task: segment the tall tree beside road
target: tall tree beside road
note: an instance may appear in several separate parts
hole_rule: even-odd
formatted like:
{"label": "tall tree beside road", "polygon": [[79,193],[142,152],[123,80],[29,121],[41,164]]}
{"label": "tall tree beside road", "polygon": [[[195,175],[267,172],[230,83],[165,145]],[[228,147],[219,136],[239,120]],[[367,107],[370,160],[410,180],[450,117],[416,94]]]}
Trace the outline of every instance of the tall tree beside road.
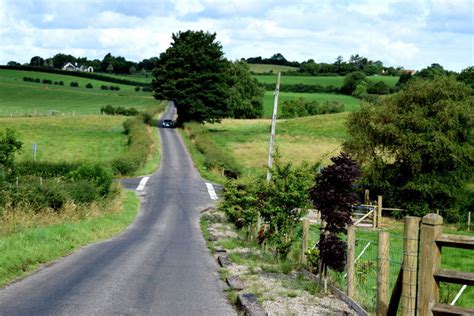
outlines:
{"label": "tall tree beside road", "polygon": [[466,85],[456,81],[453,77],[437,76],[431,80],[416,78],[410,80],[405,84],[400,92],[384,98],[379,105],[365,103],[359,111],[352,113],[348,121],[349,138],[344,145],[345,149],[362,164],[365,170],[364,184],[376,194],[383,194],[386,203],[406,209],[413,215],[422,215],[440,208],[448,220],[456,220],[460,209],[465,208],[469,193],[464,190],[467,181],[472,181],[474,162],[474,139],[473,135],[474,113],[473,99],[470,95],[471,89]]}
{"label": "tall tree beside road", "polygon": [[154,95],[157,99],[173,101],[177,109],[178,117],[177,121],[178,125],[188,121],[205,122],[217,122],[228,115],[228,104],[230,83],[228,72],[229,62],[225,59],[220,43],[216,41],[216,34],[200,31],[186,31],[171,35],[173,43],[160,57],[153,72],[154,78],[153,83]]}

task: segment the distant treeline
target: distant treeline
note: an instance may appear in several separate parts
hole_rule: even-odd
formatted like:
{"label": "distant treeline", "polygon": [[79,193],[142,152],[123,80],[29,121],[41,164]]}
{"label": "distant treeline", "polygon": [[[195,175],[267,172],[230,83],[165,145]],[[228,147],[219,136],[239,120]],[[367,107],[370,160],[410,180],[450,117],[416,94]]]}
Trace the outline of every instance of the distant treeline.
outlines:
{"label": "distant treeline", "polygon": [[[68,63],[70,63],[75,66],[85,68],[92,67],[95,72],[105,72],[119,74],[132,74],[139,72],[148,76],[148,73],[152,71],[159,57],[152,57],[139,62],[129,61],[121,56],[114,56],[110,53],[106,54],[102,60],[96,59],[90,60],[86,57],[76,57],[68,54],[58,53],[52,57],[46,58],[39,56],[33,56],[27,65],[39,67],[61,69]],[[7,65],[12,66],[18,66],[22,64],[15,61],[9,61]]]}
{"label": "distant treeline", "polygon": [[12,66],[8,66],[0,65],[0,69],[22,70],[25,71],[32,71],[49,73],[65,75],[79,77],[93,79],[101,81],[110,82],[120,84],[138,86],[144,87],[148,87],[150,85],[147,83],[120,78],[116,78],[106,75],[88,72],[80,72],[66,71],[58,69],[52,68],[47,68],[35,66],[24,66],[20,65]]}
{"label": "distant treeline", "polygon": [[296,71],[291,71],[285,72],[285,75],[301,75],[322,76],[345,75],[352,72],[359,71],[363,72],[367,75],[383,75],[398,76],[403,72],[403,68],[385,67],[381,61],[373,61],[357,54],[350,57],[348,61],[344,61],[342,56],[337,57],[334,63],[318,63],[311,59],[304,62],[288,61],[282,54],[278,53],[269,58],[251,57],[244,60],[250,64],[269,64],[287,66],[298,68]]}

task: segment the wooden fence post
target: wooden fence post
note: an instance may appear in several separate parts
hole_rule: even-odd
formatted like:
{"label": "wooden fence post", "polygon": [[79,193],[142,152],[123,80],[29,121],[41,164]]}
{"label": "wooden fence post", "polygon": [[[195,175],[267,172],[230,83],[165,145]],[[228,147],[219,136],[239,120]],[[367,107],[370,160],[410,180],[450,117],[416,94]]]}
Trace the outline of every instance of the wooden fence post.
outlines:
{"label": "wooden fence post", "polygon": [[381,228],[382,224],[382,197],[380,194],[377,198],[377,227],[380,228]]}
{"label": "wooden fence post", "polygon": [[403,268],[402,287],[402,298],[401,315],[408,316],[415,315],[416,307],[417,274],[418,252],[418,241],[419,237],[420,217],[405,216],[403,262],[402,270]]}
{"label": "wooden fence post", "polygon": [[349,226],[347,230],[347,294],[349,298],[354,298],[355,294],[355,226]]}
{"label": "wooden fence post", "polygon": [[390,268],[389,259],[389,232],[379,232],[378,249],[378,259],[377,282],[377,315],[387,315],[388,307],[388,299],[389,277],[389,266]]}
{"label": "wooden fence post", "polygon": [[436,240],[442,233],[443,218],[436,214],[428,214],[423,217],[422,221],[420,237],[419,271],[418,286],[417,309],[417,315],[430,315],[432,306],[439,300],[439,285],[436,281],[433,275],[440,268],[441,254],[441,248],[436,244]]}
{"label": "wooden fence post", "polygon": [[309,220],[308,218],[304,218],[303,221],[303,231],[302,242],[301,257],[301,261],[304,265],[306,262],[306,252],[308,248],[309,230]]}
{"label": "wooden fence post", "polygon": [[471,213],[469,210],[468,215],[468,220],[467,224],[468,228],[468,231],[470,231],[471,221]]}
{"label": "wooden fence post", "polygon": [[368,189],[367,188],[364,192],[364,203],[365,205],[369,205],[370,201],[370,194]]}

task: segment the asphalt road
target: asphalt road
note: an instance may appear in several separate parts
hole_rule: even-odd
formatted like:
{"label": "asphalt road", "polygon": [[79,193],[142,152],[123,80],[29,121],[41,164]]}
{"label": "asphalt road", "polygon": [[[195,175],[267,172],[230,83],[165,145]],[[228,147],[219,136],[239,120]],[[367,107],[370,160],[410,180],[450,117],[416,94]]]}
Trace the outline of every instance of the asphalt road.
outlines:
{"label": "asphalt road", "polygon": [[[205,184],[196,170],[176,130],[160,128],[162,148],[162,159],[159,171],[151,176],[144,191],[144,198],[141,211],[133,225],[116,238],[86,247],[48,267],[44,268],[23,280],[0,290],[0,315],[207,315],[236,315],[235,310],[227,303],[217,271],[217,267],[208,250],[200,231],[198,209],[212,203]],[[175,109],[171,106],[164,118],[173,117]]]}

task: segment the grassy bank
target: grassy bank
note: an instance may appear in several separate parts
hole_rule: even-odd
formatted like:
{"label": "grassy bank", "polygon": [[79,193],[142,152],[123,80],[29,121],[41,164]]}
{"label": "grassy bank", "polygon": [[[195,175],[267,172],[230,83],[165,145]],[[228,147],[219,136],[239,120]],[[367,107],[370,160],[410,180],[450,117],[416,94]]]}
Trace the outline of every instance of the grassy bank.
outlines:
{"label": "grassy bank", "polygon": [[0,220],[0,254],[0,287],[5,285],[15,279],[27,275],[42,265],[73,252],[82,246],[112,237],[127,227],[134,219],[140,205],[138,197],[132,192],[121,191],[117,198],[96,206],[89,209],[80,211],[71,209],[61,214],[40,214],[22,213],[9,215],[6,212]]}
{"label": "grassy bank", "polygon": [[[351,112],[358,108],[360,100],[351,96],[344,95],[340,94],[320,93],[301,93],[283,92],[279,92],[279,107],[281,107],[282,102],[286,100],[290,100],[295,99],[302,98],[306,100],[313,100],[322,103],[326,101],[339,101],[345,105],[345,111]],[[266,91],[264,97],[264,117],[271,117],[272,115],[274,99],[274,94],[270,91]]]}

